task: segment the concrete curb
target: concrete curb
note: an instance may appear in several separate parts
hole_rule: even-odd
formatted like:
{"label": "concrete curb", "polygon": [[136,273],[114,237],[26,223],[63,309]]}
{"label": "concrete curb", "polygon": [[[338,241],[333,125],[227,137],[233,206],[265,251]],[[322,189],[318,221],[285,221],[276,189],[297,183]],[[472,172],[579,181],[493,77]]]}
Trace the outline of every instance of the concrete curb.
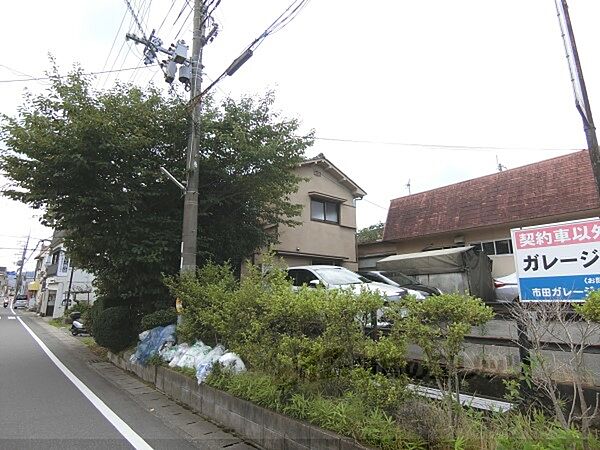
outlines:
{"label": "concrete curb", "polygon": [[108,356],[109,361],[121,369],[132,372],[145,381],[154,384],[158,390],[202,416],[233,430],[239,435],[267,450],[293,449],[304,450],[365,450],[369,449],[353,440],[310,424],[272,411],[203,384],[198,385],[196,380],[165,367],[149,365],[145,367],[129,361],[131,353],[127,352],[121,357],[109,351]]}

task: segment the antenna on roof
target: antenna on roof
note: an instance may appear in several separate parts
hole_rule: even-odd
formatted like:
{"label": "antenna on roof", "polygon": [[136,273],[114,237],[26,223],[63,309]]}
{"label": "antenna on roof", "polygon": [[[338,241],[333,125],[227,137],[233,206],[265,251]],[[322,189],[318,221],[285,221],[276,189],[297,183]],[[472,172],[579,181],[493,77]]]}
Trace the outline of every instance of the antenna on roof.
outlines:
{"label": "antenna on roof", "polygon": [[500,163],[499,160],[498,155],[496,155],[496,160],[497,168],[498,172],[502,172],[503,170],[507,169],[507,167]]}
{"label": "antenna on roof", "polygon": [[408,194],[411,195],[411,183],[410,179],[409,179],[406,185],[404,186],[406,186],[408,190]]}

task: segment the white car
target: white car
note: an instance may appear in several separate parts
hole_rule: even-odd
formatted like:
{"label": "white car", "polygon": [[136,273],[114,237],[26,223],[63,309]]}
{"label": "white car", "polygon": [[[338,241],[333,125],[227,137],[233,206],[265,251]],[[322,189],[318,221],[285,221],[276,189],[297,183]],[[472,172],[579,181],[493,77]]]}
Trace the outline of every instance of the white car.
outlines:
{"label": "white car", "polygon": [[407,295],[413,295],[416,299],[421,300],[426,298],[421,292],[372,281],[353,272],[345,268],[336,266],[324,265],[311,265],[309,266],[303,266],[291,267],[287,269],[288,275],[292,280],[293,286],[297,288],[304,285],[315,287],[321,285],[328,289],[332,289],[349,288],[358,294],[363,289],[371,291],[377,291],[389,301],[396,301]]}
{"label": "white car", "polygon": [[515,271],[515,273],[506,276],[494,279],[495,293],[496,300],[499,302],[512,302],[519,298],[518,280]]}

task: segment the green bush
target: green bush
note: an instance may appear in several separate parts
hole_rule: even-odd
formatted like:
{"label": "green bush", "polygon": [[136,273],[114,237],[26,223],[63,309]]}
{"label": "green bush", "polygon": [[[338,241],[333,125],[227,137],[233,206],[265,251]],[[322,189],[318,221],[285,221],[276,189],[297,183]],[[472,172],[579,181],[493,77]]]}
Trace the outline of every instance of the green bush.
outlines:
{"label": "green bush", "polygon": [[[458,294],[431,297],[421,302],[411,299],[391,306],[385,314],[394,321],[390,335],[373,340],[364,333],[372,312],[384,306],[382,299],[371,292],[356,295],[346,291],[304,288],[294,292],[284,273],[275,269],[264,275],[254,267],[242,281],[237,281],[229,267],[209,264],[196,273],[166,280],[173,294],[183,301],[183,323],[178,329],[179,338],[189,341],[200,339],[209,344],[221,343],[241,356],[249,370],[236,375],[216,365],[205,383],[262,406],[304,420],[357,439],[361,442],[381,449],[488,449],[521,448],[538,449],[581,448],[584,438],[579,430],[562,428],[547,416],[519,412],[485,414],[462,408],[448,395],[440,402],[417,397],[406,389],[407,379],[402,373],[408,343],[417,344],[423,349],[428,367],[446,395],[460,388],[461,355],[465,337],[473,326],[481,326],[491,319],[493,312],[478,299]],[[591,437],[588,448],[597,448],[595,437]]]}
{"label": "green bush", "polygon": [[185,341],[202,340],[211,345],[220,343],[240,355],[247,365],[266,372],[273,373],[290,382],[328,380],[346,376],[357,365],[371,365],[373,355],[386,359],[385,365],[395,364],[398,368],[404,364],[404,346],[396,340],[391,348],[388,341],[375,342],[366,336],[364,326],[372,312],[383,306],[383,299],[377,294],[366,291],[358,295],[346,290],[325,290],[305,287],[295,293],[284,271],[275,269],[264,275],[255,267],[248,267],[248,273],[240,283],[236,281],[229,267],[209,264],[198,271],[197,277],[187,275],[168,281],[174,295],[183,301],[183,324],[178,329],[178,336]]}
{"label": "green bush", "polygon": [[124,349],[134,341],[137,331],[131,319],[129,308],[121,306],[119,307],[110,307],[99,312],[94,320],[93,327],[93,335],[98,345],[107,348],[112,351],[118,352]]}
{"label": "green bush", "polygon": [[[358,439],[365,443],[385,449],[425,448],[418,437],[413,438],[398,426],[391,415],[380,409],[372,409],[370,404],[365,404],[362,398],[350,394],[335,398],[310,392],[310,386],[300,385],[291,387],[281,380],[269,374],[250,372],[234,375],[216,368],[206,381],[207,384],[259,405],[320,426]],[[386,387],[381,385],[382,391]],[[379,393],[385,395],[385,391]]]}
{"label": "green bush", "polygon": [[89,303],[85,302],[82,302],[74,304],[66,310],[65,314],[67,317],[73,312],[79,312],[84,316],[92,307]]}
{"label": "green bush", "polygon": [[175,308],[165,309],[156,311],[147,315],[143,316],[141,320],[140,331],[149,330],[161,326],[165,326],[177,323],[177,312]]}
{"label": "green bush", "polygon": [[600,290],[596,290],[591,292],[588,294],[585,302],[580,304],[574,304],[575,309],[585,320],[593,322],[600,322]]}
{"label": "green bush", "polygon": [[70,314],[74,312],[81,312],[81,318],[84,322],[88,322],[92,306],[88,303],[81,302],[76,304],[75,304],[68,308],[65,312],[65,321],[68,323],[72,323],[72,319],[70,318]]}

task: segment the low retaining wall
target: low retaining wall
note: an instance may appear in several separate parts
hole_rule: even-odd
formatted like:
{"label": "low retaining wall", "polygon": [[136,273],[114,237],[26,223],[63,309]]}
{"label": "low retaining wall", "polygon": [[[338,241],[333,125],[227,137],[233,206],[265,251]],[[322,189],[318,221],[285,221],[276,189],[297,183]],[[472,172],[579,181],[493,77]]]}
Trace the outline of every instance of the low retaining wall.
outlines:
{"label": "low retaining wall", "polygon": [[135,373],[138,377],[150,383],[174,400],[185,405],[200,415],[233,430],[239,435],[268,450],[294,449],[337,450],[363,450],[367,448],[350,439],[302,421],[297,420],[272,411],[203,384],[198,385],[196,380],[165,367],[149,365],[145,367],[129,361],[130,354],[126,353],[121,357],[109,352],[108,357],[111,362],[122,369]]}

